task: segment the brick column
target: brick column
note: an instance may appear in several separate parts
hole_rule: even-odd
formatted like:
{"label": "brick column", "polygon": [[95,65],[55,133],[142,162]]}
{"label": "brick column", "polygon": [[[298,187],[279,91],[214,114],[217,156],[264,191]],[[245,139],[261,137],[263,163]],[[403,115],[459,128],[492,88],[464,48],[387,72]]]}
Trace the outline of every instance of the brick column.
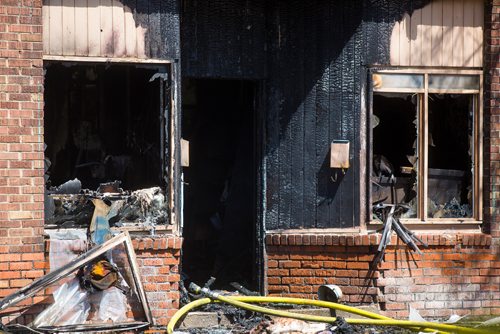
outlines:
{"label": "brick column", "polygon": [[485,70],[484,87],[484,130],[484,161],[485,171],[484,175],[485,205],[484,216],[486,223],[486,228],[496,240],[493,244],[497,244],[500,237],[500,217],[499,213],[500,195],[500,52],[500,0],[494,0],[487,3],[485,10],[485,45],[484,66]]}
{"label": "brick column", "polygon": [[[42,234],[43,230],[44,155],[43,150],[43,72],[42,49],[42,0],[0,0],[0,7],[0,298],[30,283],[32,279],[43,275],[44,259]],[[29,304],[33,301],[29,300],[24,303]]]}
{"label": "brick column", "polygon": [[182,238],[172,235],[160,235],[153,237],[134,237],[133,244],[137,255],[137,259],[144,288],[153,317],[155,326],[166,326],[171,317],[175,314],[179,307],[180,294],[179,289],[180,275],[179,268],[182,242]]}

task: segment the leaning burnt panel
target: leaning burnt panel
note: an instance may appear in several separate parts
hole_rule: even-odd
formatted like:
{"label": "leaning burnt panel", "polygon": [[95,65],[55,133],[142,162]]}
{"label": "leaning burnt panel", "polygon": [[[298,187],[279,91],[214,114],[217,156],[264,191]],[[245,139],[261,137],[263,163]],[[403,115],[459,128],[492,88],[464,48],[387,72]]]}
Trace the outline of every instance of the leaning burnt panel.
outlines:
{"label": "leaning burnt panel", "polygon": [[[418,162],[417,137],[417,118],[418,98],[417,94],[385,93],[376,93],[373,98],[373,113],[371,122],[373,130],[373,162],[371,179],[372,185],[372,199],[373,203],[398,204],[405,203],[408,207],[405,217],[412,218],[416,217],[417,209],[417,192],[416,179]],[[381,219],[381,217],[374,216],[373,219]]]}
{"label": "leaning burnt panel", "polygon": [[91,221],[95,210],[92,199],[102,199],[115,215],[109,217],[111,226],[154,226],[168,221],[164,187],[165,155],[162,143],[164,124],[160,95],[161,87],[160,80],[149,80],[160,71],[156,68],[113,65],[66,65],[51,63],[46,67],[45,86],[45,131],[46,227],[88,227]]}

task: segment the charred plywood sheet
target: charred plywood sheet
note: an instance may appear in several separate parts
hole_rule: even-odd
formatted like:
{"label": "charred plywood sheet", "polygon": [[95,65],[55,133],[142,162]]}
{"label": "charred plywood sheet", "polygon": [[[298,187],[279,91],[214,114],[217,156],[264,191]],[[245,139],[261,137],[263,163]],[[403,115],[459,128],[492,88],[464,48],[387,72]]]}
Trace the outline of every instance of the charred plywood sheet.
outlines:
{"label": "charred plywood sheet", "polygon": [[179,0],[162,1],[156,0],[89,0],[85,1],[73,0],[43,0],[43,45],[44,55],[57,56],[85,56],[119,58],[147,58],[167,60],[179,58]]}
{"label": "charred plywood sheet", "polygon": [[412,14],[406,13],[401,20],[397,21],[392,30],[390,46],[391,65],[402,66],[482,67],[483,55],[483,33],[484,11],[484,0],[435,0],[420,9],[415,10]]}

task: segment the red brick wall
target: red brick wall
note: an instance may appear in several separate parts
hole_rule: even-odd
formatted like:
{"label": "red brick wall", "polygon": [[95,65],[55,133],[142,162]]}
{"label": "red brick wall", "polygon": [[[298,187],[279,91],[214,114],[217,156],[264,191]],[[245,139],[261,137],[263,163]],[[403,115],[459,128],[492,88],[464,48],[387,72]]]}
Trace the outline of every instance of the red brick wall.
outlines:
{"label": "red brick wall", "polygon": [[179,307],[179,288],[180,274],[179,269],[182,239],[174,236],[166,236],[162,237],[133,239],[133,244],[137,255],[137,259],[143,284],[146,294],[154,319],[155,325],[160,326],[166,326],[169,320]]}
{"label": "red brick wall", "polygon": [[484,153],[484,191],[485,211],[484,209],[485,220],[487,224],[486,229],[495,238],[500,238],[500,138],[500,27],[500,1],[496,0],[493,1],[489,0],[487,4],[485,12],[485,38],[484,61],[485,72],[484,83],[484,110],[485,114],[484,135],[484,142],[485,146]]}
{"label": "red brick wall", "polygon": [[43,275],[43,189],[43,85],[41,0],[1,0],[0,5],[0,290],[0,298],[29,283],[34,278]]}
{"label": "red brick wall", "polygon": [[367,304],[376,303],[386,315],[401,318],[408,318],[408,306],[418,309],[424,317],[444,317],[453,313],[479,315],[500,314],[500,255],[499,248],[491,245],[491,236],[483,234],[472,234],[422,235],[423,241],[429,244],[429,248],[423,249],[423,256],[409,251],[407,247],[394,237],[385,254],[385,261],[374,270],[370,271],[379,241],[379,235],[348,236],[336,235],[310,235],[306,234],[286,235],[267,235],[266,241],[267,255],[267,288],[270,295],[275,295],[316,298],[318,287],[323,284],[335,284],[340,286],[344,294],[342,301],[351,304]]}

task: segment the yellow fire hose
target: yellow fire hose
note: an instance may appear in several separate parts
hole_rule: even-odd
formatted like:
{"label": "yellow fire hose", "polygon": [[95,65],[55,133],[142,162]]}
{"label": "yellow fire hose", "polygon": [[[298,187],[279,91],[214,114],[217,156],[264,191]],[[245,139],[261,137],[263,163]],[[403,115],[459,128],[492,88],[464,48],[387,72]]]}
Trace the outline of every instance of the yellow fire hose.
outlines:
{"label": "yellow fire hose", "polygon": [[447,333],[468,334],[494,334],[495,332],[483,329],[470,328],[456,325],[427,322],[419,322],[393,319],[371,312],[357,308],[330,302],[297,298],[252,296],[234,296],[230,297],[221,295],[204,288],[193,285],[194,290],[209,297],[200,299],[192,302],[179,309],[170,321],[167,327],[167,333],[173,333],[175,326],[180,319],[191,310],[200,306],[215,302],[223,302],[234,306],[240,308],[259,313],[308,321],[328,323],[333,323],[337,319],[334,317],[329,317],[301,314],[268,308],[250,304],[248,303],[280,303],[304,305],[310,305],[344,311],[369,318],[370,319],[345,319],[347,323],[358,325],[395,326],[416,330],[424,331],[435,330]]}

